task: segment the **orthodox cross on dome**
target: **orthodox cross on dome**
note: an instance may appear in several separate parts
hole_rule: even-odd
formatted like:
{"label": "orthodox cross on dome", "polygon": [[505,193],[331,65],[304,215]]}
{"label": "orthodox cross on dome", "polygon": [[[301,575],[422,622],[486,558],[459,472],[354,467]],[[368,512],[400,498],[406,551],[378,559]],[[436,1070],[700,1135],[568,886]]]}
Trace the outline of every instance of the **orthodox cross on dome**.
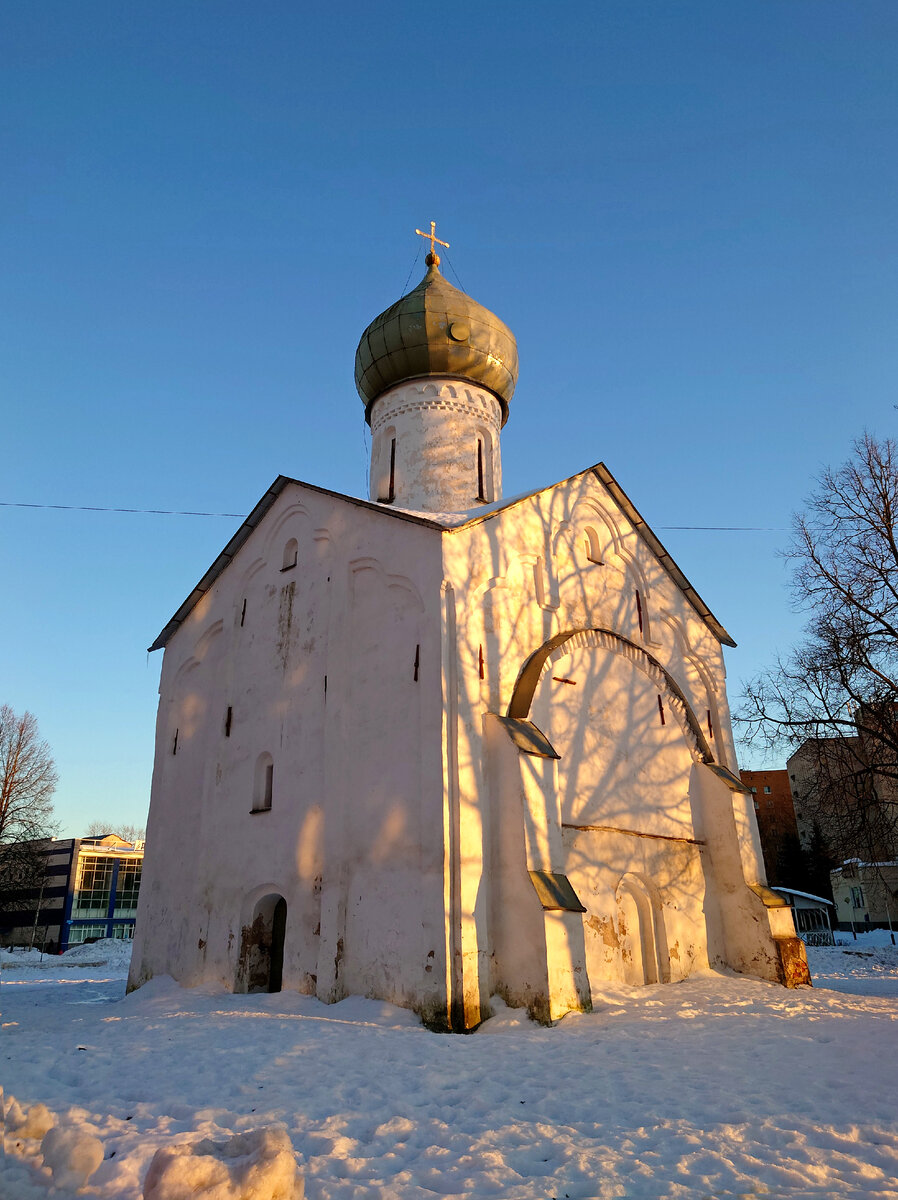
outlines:
{"label": "orthodox cross on dome", "polygon": [[450,244],[436,237],[435,232],[435,221],[430,221],[431,228],[429,234],[418,229],[414,230],[416,234],[430,240],[431,246],[430,252],[426,260],[429,265],[439,265],[440,261],[439,257],[435,252],[434,247],[435,243],[448,249]]}

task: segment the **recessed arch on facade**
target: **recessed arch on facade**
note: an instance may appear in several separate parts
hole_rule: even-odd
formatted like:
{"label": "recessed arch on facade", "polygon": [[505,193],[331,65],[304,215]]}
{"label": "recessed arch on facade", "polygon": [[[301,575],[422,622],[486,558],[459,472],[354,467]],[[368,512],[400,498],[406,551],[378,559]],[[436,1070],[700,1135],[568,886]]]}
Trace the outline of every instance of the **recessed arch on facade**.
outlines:
{"label": "recessed arch on facade", "polygon": [[591,496],[578,499],[572,509],[569,519],[561,523],[553,536],[553,553],[556,553],[556,543],[565,532],[569,532],[573,538],[577,538],[584,527],[591,527],[596,533],[598,549],[602,558],[613,555],[626,561],[630,557],[625,550],[625,539],[615,518],[596,498]]}
{"label": "recessed arch on facade", "polygon": [[219,619],[201,633],[195,644],[193,652],[193,657],[199,664],[206,658],[216,640],[222,632],[224,623],[222,619]]}
{"label": "recessed arch on facade", "polygon": [[661,618],[671,631],[674,642],[679,649],[685,665],[695,673],[704,692],[704,699],[711,718],[713,729],[720,731],[722,726],[716,690],[713,685],[711,672],[703,657],[691,646],[684,623],[672,614],[666,611],[661,613]]}
{"label": "recessed arch on facade", "polygon": [[641,646],[609,630],[597,628],[563,631],[551,638],[530,655],[523,665],[516,680],[506,712],[507,717],[527,719],[537,686],[554,661],[576,648],[595,648],[626,657],[642,672],[652,678],[667,697],[670,710],[677,718],[698,760],[709,763],[715,760],[701,725],[686,697],[676,682],[665,668]]}
{"label": "recessed arch on facade", "polygon": [[350,579],[367,570],[374,572],[380,580],[388,589],[401,591],[412,598],[419,611],[424,612],[426,607],[420,593],[409,577],[387,573],[379,559],[368,557],[363,557],[350,561],[349,566]]}
{"label": "recessed arch on facade", "polygon": [[269,559],[275,548],[284,540],[285,534],[290,535],[305,531],[309,518],[309,513],[307,508],[299,502],[293,502],[284,509],[272,523],[271,528],[267,530],[264,546],[264,559]]}
{"label": "recessed arch on facade", "polygon": [[652,882],[636,872],[626,872],[619,881],[615,893],[617,913],[618,938],[626,982],[638,986],[670,981],[670,963],[660,895]]}
{"label": "recessed arch on facade", "polygon": [[582,497],[574,505],[569,518],[558,523],[553,530],[551,540],[553,567],[552,576],[558,575],[554,564],[559,560],[564,543],[574,569],[583,565],[584,561],[600,565],[608,565],[620,571],[627,582],[626,589],[621,593],[629,596],[634,604],[641,639],[648,644],[658,644],[651,631],[654,614],[653,592],[641,563],[628,544],[613,516],[593,497]]}

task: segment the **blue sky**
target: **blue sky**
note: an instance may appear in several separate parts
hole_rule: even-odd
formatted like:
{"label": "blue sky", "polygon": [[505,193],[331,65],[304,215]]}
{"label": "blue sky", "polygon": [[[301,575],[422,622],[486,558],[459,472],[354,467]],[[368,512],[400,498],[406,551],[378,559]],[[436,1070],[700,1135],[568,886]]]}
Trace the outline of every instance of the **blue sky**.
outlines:
{"label": "blue sky", "polygon": [[[505,494],[531,490],[604,460],[738,644],[728,655],[731,693],[798,635],[776,549],[822,464],[841,462],[864,427],[889,436],[895,425],[898,305],[898,7],[893,0],[671,3],[468,4],[448,6],[158,0],[151,5],[11,0],[0,10],[0,447],[0,701],[35,712],[59,764],[58,813],[67,834],[94,818],[142,822],[148,803],[160,657],[146,649],[237,526],[235,518],[134,515],[9,507],[12,502],[247,513],[278,472],[364,496],[367,459],[363,407],[353,388],[353,355],[362,328],[424,272],[414,229],[435,219],[450,248],[444,272],[510,324],[518,339],[522,370],[502,444]],[[669,526],[761,526],[769,532],[699,532]]]}

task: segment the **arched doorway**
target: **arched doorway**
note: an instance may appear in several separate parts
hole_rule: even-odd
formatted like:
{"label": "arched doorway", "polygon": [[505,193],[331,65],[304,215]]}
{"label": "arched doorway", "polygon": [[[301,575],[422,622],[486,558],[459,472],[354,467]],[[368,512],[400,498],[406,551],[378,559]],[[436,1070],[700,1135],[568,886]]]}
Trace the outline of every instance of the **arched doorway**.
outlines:
{"label": "arched doorway", "polygon": [[252,993],[280,991],[282,986],[283,963],[287,908],[285,899],[275,892],[264,896],[256,903],[251,923],[243,927],[235,991]]}

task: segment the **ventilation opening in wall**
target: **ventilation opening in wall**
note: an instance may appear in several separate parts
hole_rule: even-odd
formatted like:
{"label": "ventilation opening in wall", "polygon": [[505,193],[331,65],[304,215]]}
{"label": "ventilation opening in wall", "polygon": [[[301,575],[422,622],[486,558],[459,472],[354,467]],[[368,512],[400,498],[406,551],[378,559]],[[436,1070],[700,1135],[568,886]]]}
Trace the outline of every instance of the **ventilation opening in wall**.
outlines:
{"label": "ventilation opening in wall", "polygon": [[283,561],[281,571],[288,571],[297,566],[298,552],[298,544],[296,538],[292,538],[285,544],[283,555]]}

